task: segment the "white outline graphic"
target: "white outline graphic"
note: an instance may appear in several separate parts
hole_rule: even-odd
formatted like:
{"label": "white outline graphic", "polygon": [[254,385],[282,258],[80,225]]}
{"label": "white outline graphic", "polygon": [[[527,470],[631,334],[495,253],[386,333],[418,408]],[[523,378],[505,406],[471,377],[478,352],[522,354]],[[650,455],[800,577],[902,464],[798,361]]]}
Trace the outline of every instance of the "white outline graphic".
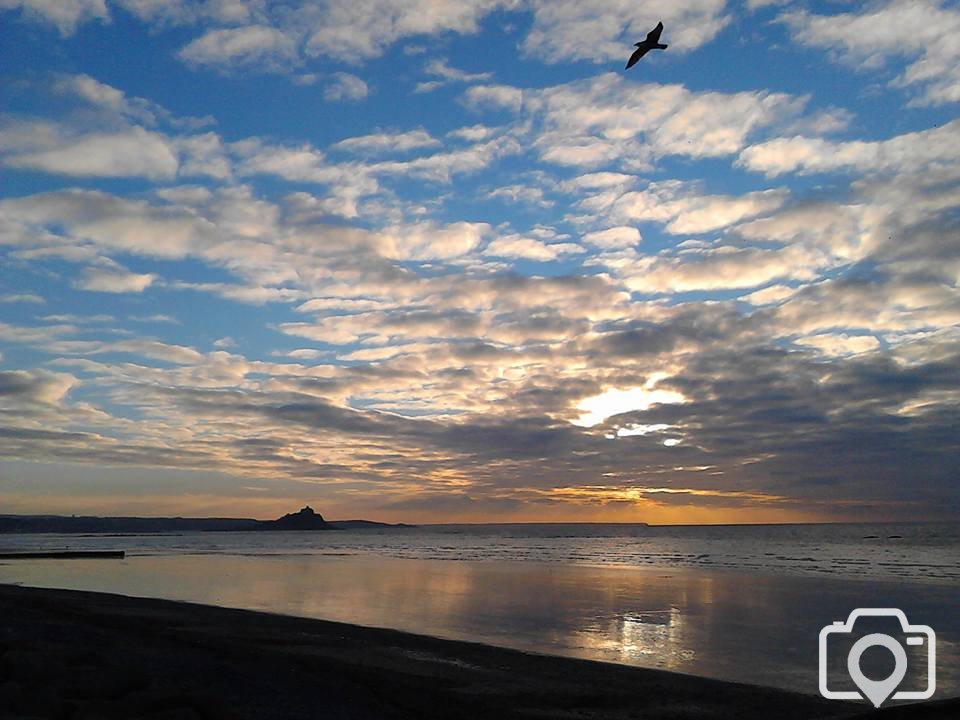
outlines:
{"label": "white outline graphic", "polygon": [[[851,633],[856,620],[861,617],[896,617],[900,622],[903,632],[914,636],[906,638],[906,643],[912,645],[923,644],[924,640],[916,634],[926,635],[928,652],[927,688],[922,691],[897,691],[889,697],[895,700],[916,700],[929,699],[936,691],[936,635],[931,627],[924,625],[910,625],[904,611],[894,608],[859,608],[852,611],[845,622],[837,621],[822,628],[819,635],[819,690],[821,695],[828,699],[864,699],[864,694],[856,691],[831,691],[827,686],[827,640],[830,634]],[[874,704],[879,707],[882,702]]]}

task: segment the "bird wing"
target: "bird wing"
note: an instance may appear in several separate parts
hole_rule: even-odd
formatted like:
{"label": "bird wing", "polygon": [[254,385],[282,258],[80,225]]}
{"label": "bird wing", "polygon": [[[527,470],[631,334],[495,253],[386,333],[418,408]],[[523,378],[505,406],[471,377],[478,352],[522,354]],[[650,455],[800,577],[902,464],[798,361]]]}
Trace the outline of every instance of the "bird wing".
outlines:
{"label": "bird wing", "polygon": [[625,69],[629,69],[639,61],[648,51],[648,47],[638,47],[638,49],[631,55],[625,68]]}
{"label": "bird wing", "polygon": [[661,20],[653,30],[648,33],[646,40],[649,43],[659,43],[660,36],[663,30],[663,24]]}

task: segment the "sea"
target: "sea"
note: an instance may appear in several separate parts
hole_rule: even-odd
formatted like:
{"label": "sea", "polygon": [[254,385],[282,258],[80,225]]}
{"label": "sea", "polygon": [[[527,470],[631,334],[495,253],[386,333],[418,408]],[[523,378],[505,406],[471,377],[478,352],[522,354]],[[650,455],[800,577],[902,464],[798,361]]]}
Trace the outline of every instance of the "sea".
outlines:
{"label": "sea", "polygon": [[[515,648],[525,651],[627,664],[812,693],[819,691],[821,654],[830,690],[855,690],[846,668],[851,643],[866,633],[882,632],[899,639],[908,654],[909,668],[899,688],[916,693],[934,687],[934,698],[960,696],[960,523],[874,523],[858,524],[695,526],[650,526],[635,524],[469,524],[313,532],[184,533],[151,535],[0,535],[0,551],[39,549],[106,549],[127,551],[125,560],[0,560],[0,583],[88,590],[203,603],[381,627]],[[861,669],[868,678],[883,679],[894,661],[882,648],[870,648],[861,656]],[[823,627],[831,627],[823,653],[819,639]],[[910,635],[925,638],[923,644],[904,643]],[[848,626],[851,612],[865,610]]]}

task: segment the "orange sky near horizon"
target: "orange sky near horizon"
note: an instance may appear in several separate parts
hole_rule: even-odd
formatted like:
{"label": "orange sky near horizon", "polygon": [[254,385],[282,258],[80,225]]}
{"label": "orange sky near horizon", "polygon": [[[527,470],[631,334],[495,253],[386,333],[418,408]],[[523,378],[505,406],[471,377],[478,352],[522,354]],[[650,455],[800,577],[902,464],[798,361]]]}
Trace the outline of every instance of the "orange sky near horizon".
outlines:
{"label": "orange sky near horizon", "polygon": [[250,517],[262,520],[274,519],[308,505],[329,520],[364,519],[383,522],[417,524],[454,523],[644,523],[656,525],[759,524],[844,522],[903,520],[902,517],[865,516],[845,512],[834,504],[820,509],[780,506],[713,507],[694,503],[667,505],[651,500],[600,503],[568,502],[544,509],[497,513],[486,511],[444,513],[436,511],[382,510],[356,505],[336,505],[325,503],[320,497],[258,498],[239,499],[200,495],[132,497],[128,495],[89,497],[49,496],[27,497],[4,494],[0,496],[0,507],[5,514],[177,517]]}

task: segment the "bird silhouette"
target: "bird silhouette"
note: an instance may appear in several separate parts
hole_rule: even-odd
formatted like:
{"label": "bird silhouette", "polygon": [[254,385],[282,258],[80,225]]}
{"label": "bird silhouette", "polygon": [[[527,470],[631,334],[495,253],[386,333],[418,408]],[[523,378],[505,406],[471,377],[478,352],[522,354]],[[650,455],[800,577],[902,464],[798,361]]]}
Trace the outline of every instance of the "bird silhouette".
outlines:
{"label": "bird silhouette", "polygon": [[630,57],[626,65],[625,69],[629,69],[635,64],[648,52],[653,49],[666,49],[668,45],[659,43],[661,33],[663,30],[663,22],[658,22],[657,26],[647,34],[645,41],[634,43],[637,48]]}

